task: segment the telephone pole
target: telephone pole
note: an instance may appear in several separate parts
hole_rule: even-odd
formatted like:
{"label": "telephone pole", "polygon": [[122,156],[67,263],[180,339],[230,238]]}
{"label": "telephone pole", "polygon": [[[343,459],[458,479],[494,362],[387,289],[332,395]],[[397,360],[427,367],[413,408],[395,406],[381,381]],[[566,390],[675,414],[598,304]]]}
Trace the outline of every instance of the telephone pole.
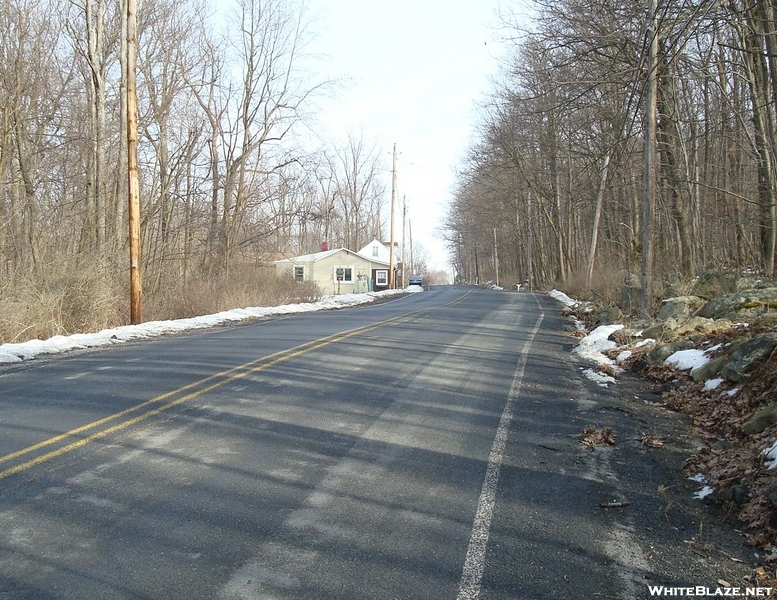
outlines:
{"label": "telephone pole", "polygon": [[401,254],[402,270],[401,283],[403,290],[406,286],[407,279],[406,276],[406,256],[405,245],[406,235],[405,237],[406,229],[406,217],[407,209],[406,196],[403,194],[402,238],[402,247]]}
{"label": "telephone pole", "polygon": [[392,170],[391,193],[390,222],[390,258],[389,281],[389,289],[395,289],[395,275],[394,271],[395,263],[394,234],[394,222],[395,218],[394,213],[396,190],[396,142],[393,146]]}
{"label": "telephone pole", "polygon": [[527,256],[527,268],[528,290],[533,292],[533,283],[534,279],[533,272],[533,225],[532,200],[531,191],[529,191],[527,198],[527,246],[526,250]]}
{"label": "telephone pole", "polygon": [[413,250],[412,225],[412,221],[408,221],[409,243],[410,259],[409,257],[410,271],[411,274],[416,274]]}
{"label": "telephone pole", "polygon": [[496,226],[493,230],[494,238],[494,253],[495,273],[496,285],[499,286],[499,260],[497,240],[497,231]]}
{"label": "telephone pole", "polygon": [[137,324],[142,323],[140,257],[140,221],[139,198],[138,161],[137,105],[136,74],[137,35],[136,31],[137,15],[137,0],[127,0],[127,18],[126,25],[127,47],[127,73],[126,94],[127,116],[127,161],[128,183],[128,214],[130,258],[130,324]]}

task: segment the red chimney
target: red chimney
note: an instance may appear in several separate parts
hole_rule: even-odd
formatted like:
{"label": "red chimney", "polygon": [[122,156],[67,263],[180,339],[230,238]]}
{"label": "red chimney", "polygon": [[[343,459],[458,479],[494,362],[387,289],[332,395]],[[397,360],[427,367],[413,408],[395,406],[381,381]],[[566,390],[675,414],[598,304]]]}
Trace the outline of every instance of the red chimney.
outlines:
{"label": "red chimney", "polygon": [[329,247],[328,245],[328,241],[325,240],[321,242],[321,251],[323,252],[328,251]]}

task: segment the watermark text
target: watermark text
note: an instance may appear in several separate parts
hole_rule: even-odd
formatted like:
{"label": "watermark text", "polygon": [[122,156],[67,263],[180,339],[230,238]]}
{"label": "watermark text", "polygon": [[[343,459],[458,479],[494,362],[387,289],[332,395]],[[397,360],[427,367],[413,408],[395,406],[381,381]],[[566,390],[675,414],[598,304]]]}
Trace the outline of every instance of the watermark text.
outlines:
{"label": "watermark text", "polygon": [[765,587],[718,587],[714,588],[702,586],[682,587],[654,586],[649,586],[650,597],[736,597],[767,598],[771,597],[773,588]]}

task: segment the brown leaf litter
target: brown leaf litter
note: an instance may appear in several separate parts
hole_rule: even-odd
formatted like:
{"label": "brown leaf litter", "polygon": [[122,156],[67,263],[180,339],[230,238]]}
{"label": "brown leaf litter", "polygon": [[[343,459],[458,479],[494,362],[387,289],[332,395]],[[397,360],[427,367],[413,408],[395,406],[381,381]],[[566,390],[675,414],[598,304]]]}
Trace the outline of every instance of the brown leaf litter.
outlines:
{"label": "brown leaf litter", "polygon": [[[704,391],[704,383],[694,382],[690,374],[650,360],[650,348],[633,348],[631,357],[619,366],[638,372],[644,378],[656,384],[661,393],[661,402],[666,408],[690,416],[693,435],[705,441],[702,447],[685,461],[684,472],[689,477],[701,477],[714,492],[703,500],[719,511],[722,520],[735,518],[749,545],[763,552],[760,566],[752,574],[753,582],[760,586],[777,588],[777,469],[768,469],[764,453],[777,439],[777,423],[756,436],[744,434],[743,427],[757,411],[777,401],[777,351],[767,358],[744,380],[736,384],[724,382],[714,391]],[[753,336],[766,331],[775,331],[775,327],[746,325],[705,335],[689,334],[698,349],[720,344],[725,352],[725,345],[742,335],[744,331]],[[593,444],[614,443],[614,434],[588,426],[579,437],[582,443]],[[660,448],[664,442],[655,438],[642,438],[642,443],[652,448]]]}
{"label": "brown leaf litter", "polygon": [[614,445],[616,442],[616,436],[611,427],[599,428],[595,426],[591,425],[584,429],[578,438],[584,444],[600,446],[607,445]]}

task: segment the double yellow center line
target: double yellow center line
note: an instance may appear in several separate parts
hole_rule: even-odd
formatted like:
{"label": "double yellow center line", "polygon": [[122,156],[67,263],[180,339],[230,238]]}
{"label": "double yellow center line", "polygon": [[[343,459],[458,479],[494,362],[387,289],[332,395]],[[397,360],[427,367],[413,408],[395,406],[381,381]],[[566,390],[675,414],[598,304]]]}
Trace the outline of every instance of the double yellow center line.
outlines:
{"label": "double yellow center line", "polygon": [[[324,347],[384,326],[404,322],[421,313],[432,309],[422,309],[410,313],[328,336],[268,355],[207,377],[163,394],[129,408],[47,439],[38,443],[0,457],[0,467],[54,446],[66,444],[0,470],[0,480],[21,472],[83,447],[97,440],[104,438],[187,402],[220,387],[262,371],[278,364]],[[455,301],[441,306],[449,306],[462,300],[468,293]]]}

